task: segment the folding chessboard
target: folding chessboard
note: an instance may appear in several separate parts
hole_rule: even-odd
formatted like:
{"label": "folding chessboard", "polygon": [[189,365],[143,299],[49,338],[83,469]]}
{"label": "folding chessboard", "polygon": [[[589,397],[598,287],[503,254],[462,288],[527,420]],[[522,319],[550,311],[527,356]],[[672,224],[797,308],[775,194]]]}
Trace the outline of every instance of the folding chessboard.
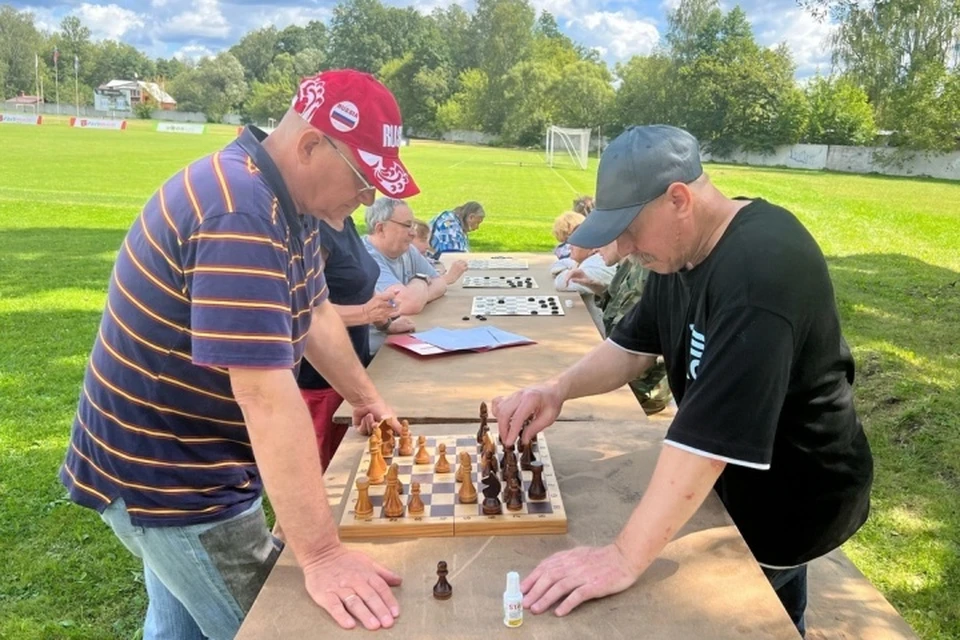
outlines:
{"label": "folding chessboard", "polygon": [[[395,456],[386,460],[387,464],[397,463],[403,490],[401,499],[406,508],[412,482],[419,482],[424,513],[411,517],[406,511],[400,518],[385,518],[382,513],[386,484],[370,485],[369,496],[375,510],[371,519],[356,519],[354,508],[357,499],[356,478],[366,477],[370,462],[369,449],[365,450],[358,464],[356,472],[339,525],[340,539],[363,539],[387,537],[430,537],[558,534],[567,532],[567,518],[549,450],[543,434],[539,434],[538,441],[534,446],[534,455],[543,465],[542,477],[548,495],[543,501],[530,501],[527,495],[533,472],[521,470],[523,490],[523,508],[513,513],[504,506],[501,515],[483,515],[481,506],[484,498],[479,473],[479,449],[475,435],[447,435],[426,437],[426,446],[430,456],[429,464],[414,464],[414,456]],[[472,479],[478,495],[476,504],[460,504],[458,496],[460,486],[455,477],[461,450],[471,453]],[[446,457],[450,464],[450,473],[434,473],[440,442],[446,445]],[[502,449],[498,447],[498,459],[502,454]]]}
{"label": "folding chessboard", "polygon": [[528,261],[511,258],[492,258],[490,259],[472,259],[467,261],[468,269],[485,270],[507,269],[512,270],[523,270],[529,268]]}
{"label": "folding chessboard", "polygon": [[474,296],[471,315],[498,316],[531,316],[535,315],[556,316],[565,315],[559,296]]}
{"label": "folding chessboard", "polygon": [[530,276],[465,276],[463,279],[463,288],[539,288],[535,279]]}

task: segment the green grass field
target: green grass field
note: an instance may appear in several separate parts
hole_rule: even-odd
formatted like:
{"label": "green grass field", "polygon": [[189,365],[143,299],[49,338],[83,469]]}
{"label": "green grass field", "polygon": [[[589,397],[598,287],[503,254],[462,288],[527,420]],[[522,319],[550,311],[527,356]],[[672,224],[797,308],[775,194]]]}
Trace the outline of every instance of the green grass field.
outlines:
{"label": "green grass field", "polygon": [[[113,258],[130,223],[159,184],[189,161],[229,143],[234,127],[212,127],[202,136],[155,133],[155,123],[135,121],[127,132],[75,130],[61,125],[30,127],[0,124],[0,574],[0,638],[129,638],[137,635],[146,602],[138,565],[92,512],[69,503],[55,475],[65,450],[85,362],[98,324]],[[877,459],[873,517],[844,549],[925,640],[960,638],[960,327],[960,183],[713,165],[707,168],[718,185],[730,195],[761,196],[794,210],[819,241],[831,266],[845,332],[858,361],[857,401]],[[403,154],[424,192],[411,205],[423,219],[468,199],[480,200],[488,211],[487,221],[472,240],[477,250],[549,250],[551,221],[579,193],[592,193],[596,171],[550,170],[536,153],[416,142]]]}

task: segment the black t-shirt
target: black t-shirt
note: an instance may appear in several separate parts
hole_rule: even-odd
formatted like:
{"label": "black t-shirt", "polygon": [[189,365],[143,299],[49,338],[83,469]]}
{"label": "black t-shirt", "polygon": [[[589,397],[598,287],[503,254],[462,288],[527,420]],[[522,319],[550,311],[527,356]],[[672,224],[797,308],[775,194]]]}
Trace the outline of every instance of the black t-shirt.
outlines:
{"label": "black t-shirt", "polygon": [[669,275],[651,274],[640,302],[615,328],[611,340],[626,350],[664,356],[670,386],[680,408],[666,435],[666,442],[681,449],[729,462],[715,488],[759,563],[773,567],[792,567],[827,553],[849,538],[866,521],[873,470],[872,454],[852,402],[853,358],[842,336],[833,288],[824,257],[812,236],[789,211],[757,199],[739,210],[708,258],[691,270]]}
{"label": "black t-shirt", "polygon": [[[320,245],[327,254],[324,266],[324,274],[329,290],[329,299],[331,303],[342,305],[359,305],[368,302],[373,296],[376,283],[380,270],[375,260],[370,256],[357,232],[352,218],[346,218],[343,230],[335,230],[322,220],[318,222]],[[371,359],[369,345],[369,324],[346,327],[354,349],[363,366],[367,366]],[[298,386],[305,389],[321,389],[330,388],[330,384],[304,359],[301,363],[298,379]]]}

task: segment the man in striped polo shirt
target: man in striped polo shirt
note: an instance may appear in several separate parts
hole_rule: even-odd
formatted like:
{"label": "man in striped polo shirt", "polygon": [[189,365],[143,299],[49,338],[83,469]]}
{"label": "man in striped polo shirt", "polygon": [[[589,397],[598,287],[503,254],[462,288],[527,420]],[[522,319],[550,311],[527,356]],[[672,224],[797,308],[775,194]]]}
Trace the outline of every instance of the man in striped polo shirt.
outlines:
{"label": "man in striped polo shirt", "polygon": [[149,201],[123,241],[111,278],[106,306],[87,369],[61,478],[74,502],[97,510],[124,545],[143,561],[149,602],[143,636],[147,639],[233,638],[279,553],[281,545],[270,535],[261,505],[264,484],[304,573],[309,594],[343,626],[390,627],[400,610],[389,586],[399,585],[400,577],[361,554],[342,547],[327,500],[309,414],[296,385],[295,371],[303,356],[353,405],[355,422],[366,425],[391,414],[358,361],[342,323],[328,301],[317,234],[317,218],[340,221],[375,198],[375,188],[394,197],[410,197],[419,191],[399,159],[401,120],[396,102],[388,90],[369,75],[351,71],[329,71],[303,81],[288,113],[270,136],[250,127],[223,150],[193,163],[166,182]]}

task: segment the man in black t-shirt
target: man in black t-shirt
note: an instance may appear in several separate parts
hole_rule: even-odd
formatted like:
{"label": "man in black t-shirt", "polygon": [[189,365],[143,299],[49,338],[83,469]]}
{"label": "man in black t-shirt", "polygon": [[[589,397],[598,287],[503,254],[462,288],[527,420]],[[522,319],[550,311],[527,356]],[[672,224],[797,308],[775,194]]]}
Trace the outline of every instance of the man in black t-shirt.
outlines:
{"label": "man in black t-shirt", "polygon": [[569,239],[572,244],[592,249],[616,240],[620,252],[653,271],[640,301],[618,324],[609,339],[560,376],[493,402],[502,440],[510,446],[522,432],[524,440],[554,423],[565,400],[610,391],[643,374],[662,354],[679,410],[666,435],[662,452],[647,491],[616,541],[607,547],[572,549],[545,559],[521,584],[525,604],[538,614],[562,599],[555,613],[563,616],[583,601],[619,592],[633,584],[714,488],[802,635],[806,596],[806,563],[840,546],[867,518],[873,470],[870,449],[852,402],[854,363],[843,337],[826,262],[814,239],[790,212],[762,200],[729,199],[718,191],[702,171],[697,140],[681,129],[658,125],[630,128],[607,147],[598,169],[597,208]]}

